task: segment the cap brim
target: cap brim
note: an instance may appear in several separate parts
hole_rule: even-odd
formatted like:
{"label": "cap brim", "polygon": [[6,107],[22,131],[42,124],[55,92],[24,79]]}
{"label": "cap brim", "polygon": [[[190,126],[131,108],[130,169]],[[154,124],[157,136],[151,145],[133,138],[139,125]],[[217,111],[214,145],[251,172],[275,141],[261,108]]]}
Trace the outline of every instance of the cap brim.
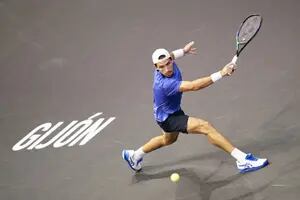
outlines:
{"label": "cap brim", "polygon": [[156,63],[154,64],[162,64],[163,65],[167,63],[167,60],[171,58],[172,57],[167,57],[165,58],[164,58],[160,60]]}

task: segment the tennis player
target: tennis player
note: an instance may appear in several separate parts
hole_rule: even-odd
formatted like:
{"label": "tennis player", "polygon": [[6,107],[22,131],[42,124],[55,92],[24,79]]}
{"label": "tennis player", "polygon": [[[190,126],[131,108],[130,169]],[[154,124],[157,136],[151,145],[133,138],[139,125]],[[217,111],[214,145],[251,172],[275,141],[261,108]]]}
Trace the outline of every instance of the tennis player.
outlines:
{"label": "tennis player", "polygon": [[210,143],[220,148],[232,156],[236,161],[238,170],[242,173],[258,170],[268,165],[268,160],[265,158],[258,158],[250,153],[247,154],[237,148],[227,139],[209,122],[203,119],[188,116],[181,108],[181,104],[182,94],[186,92],[194,92],[205,88],[220,80],[221,79],[230,75],[234,72],[235,64],[231,63],[228,64],[218,71],[208,76],[191,81],[183,81],[180,70],[174,60],[182,57],[187,54],[196,54],[196,48],[194,48],[194,42],[190,42],[184,46],[184,48],[173,51],[170,53],[165,49],[156,49],[152,55],[152,60],[155,68],[154,73],[153,89],[154,101],[154,116],[157,123],[162,130],[162,134],[153,138],[135,151],[133,150],[122,150],[122,156],[132,170],[137,172],[141,170],[143,157],[147,154],[162,147],[172,144],[177,140],[179,133],[190,134],[200,134],[206,136]]}

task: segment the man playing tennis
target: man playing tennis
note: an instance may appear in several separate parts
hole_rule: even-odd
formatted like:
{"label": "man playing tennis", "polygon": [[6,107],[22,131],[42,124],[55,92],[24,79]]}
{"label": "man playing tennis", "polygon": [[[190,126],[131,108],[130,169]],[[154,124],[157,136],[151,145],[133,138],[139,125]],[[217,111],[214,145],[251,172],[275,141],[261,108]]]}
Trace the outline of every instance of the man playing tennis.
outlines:
{"label": "man playing tennis", "polygon": [[209,86],[223,77],[231,75],[234,71],[235,64],[230,63],[225,66],[219,71],[208,76],[191,81],[183,81],[181,75],[180,71],[174,60],[188,54],[195,54],[197,49],[193,47],[194,42],[190,42],[182,49],[176,50],[170,53],[164,49],[156,49],[151,57],[156,70],[154,72],[153,92],[154,98],[154,115],[155,119],[162,130],[162,135],[153,138],[134,152],[134,150],[122,150],[122,158],[127,162],[130,168],[135,171],[140,171],[142,168],[141,164],[143,159],[143,156],[155,150],[173,143],[177,140],[179,133],[194,134],[201,134],[207,136],[210,143],[220,148],[229,153],[232,157],[236,159],[237,168],[243,173],[260,169],[268,165],[268,160],[265,158],[257,158],[250,154],[246,154],[235,147],[220,133],[208,122],[202,119],[191,117],[185,114],[181,109],[181,103],[182,93],[187,92],[200,90]]}

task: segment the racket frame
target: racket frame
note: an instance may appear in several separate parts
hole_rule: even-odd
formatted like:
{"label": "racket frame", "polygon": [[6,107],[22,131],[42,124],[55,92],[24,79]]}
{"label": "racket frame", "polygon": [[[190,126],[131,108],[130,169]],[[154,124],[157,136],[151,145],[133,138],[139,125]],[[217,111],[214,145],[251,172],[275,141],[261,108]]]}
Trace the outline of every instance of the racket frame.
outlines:
{"label": "racket frame", "polygon": [[[258,14],[252,14],[250,15],[244,19],[244,20],[240,25],[238,31],[237,30],[235,38],[236,42],[236,53],[231,62],[236,65],[238,58],[238,57],[242,51],[250,42],[256,35],[259,31],[261,27],[263,20],[262,16]],[[254,16],[259,16],[261,20],[260,21],[259,27],[258,28],[253,36],[245,43],[240,43],[238,39],[239,37],[240,32],[245,22],[251,17],[253,17]],[[242,46],[241,48],[239,47]]]}

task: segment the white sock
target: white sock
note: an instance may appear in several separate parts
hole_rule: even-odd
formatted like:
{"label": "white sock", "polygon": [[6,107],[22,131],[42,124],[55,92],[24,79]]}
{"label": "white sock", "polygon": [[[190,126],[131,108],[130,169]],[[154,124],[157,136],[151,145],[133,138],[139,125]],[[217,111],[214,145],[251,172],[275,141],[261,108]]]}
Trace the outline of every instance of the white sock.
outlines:
{"label": "white sock", "polygon": [[134,159],[138,160],[142,158],[144,158],[142,157],[146,154],[143,150],[143,147],[140,147],[139,149],[134,152]]}
{"label": "white sock", "polygon": [[233,156],[236,160],[240,161],[240,162],[244,160],[247,155],[248,154],[246,154],[238,149],[237,148],[233,148],[235,149],[231,152],[231,156]]}

